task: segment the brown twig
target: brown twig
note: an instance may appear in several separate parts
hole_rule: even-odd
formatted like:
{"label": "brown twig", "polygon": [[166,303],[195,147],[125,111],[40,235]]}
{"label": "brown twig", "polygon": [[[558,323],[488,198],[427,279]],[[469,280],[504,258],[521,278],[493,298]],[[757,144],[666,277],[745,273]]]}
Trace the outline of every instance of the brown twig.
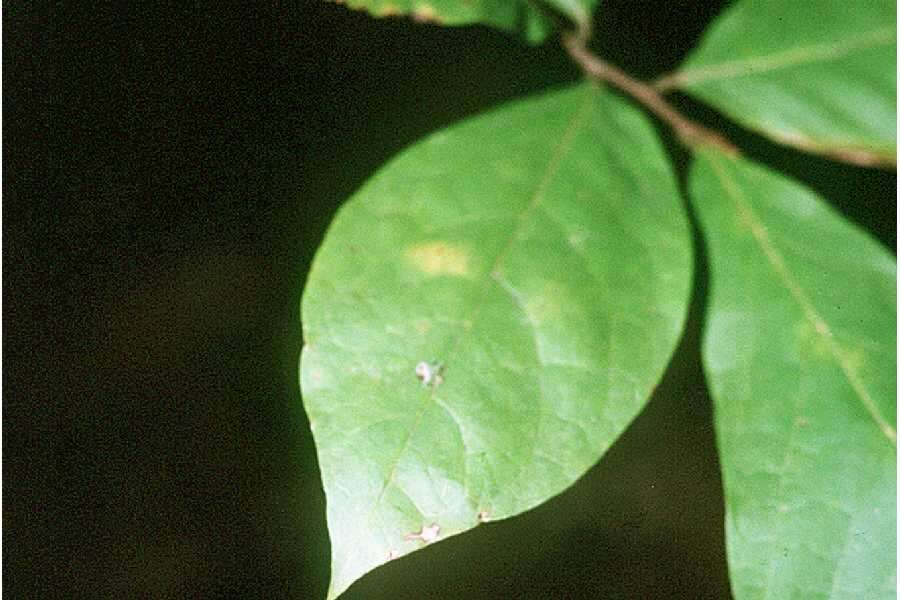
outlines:
{"label": "brown twig", "polygon": [[590,33],[587,27],[579,27],[575,33],[564,34],[562,43],[570,55],[588,76],[611,84],[635,99],[672,127],[679,138],[687,147],[712,146],[731,156],[737,156],[740,150],[721,134],[695,122],[684,116],[675,109],[652,87],[631,77],[611,64],[593,54],[586,48]]}
{"label": "brown twig", "polygon": [[657,92],[664,93],[672,90],[676,88],[680,85],[683,78],[680,73],[677,72],[673,73],[668,73],[661,76],[654,81],[651,85]]}

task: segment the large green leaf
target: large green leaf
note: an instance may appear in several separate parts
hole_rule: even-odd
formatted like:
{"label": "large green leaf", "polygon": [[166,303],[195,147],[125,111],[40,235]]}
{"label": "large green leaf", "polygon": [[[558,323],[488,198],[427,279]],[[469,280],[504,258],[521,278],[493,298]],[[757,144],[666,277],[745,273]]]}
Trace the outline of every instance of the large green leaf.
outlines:
{"label": "large green leaf", "polygon": [[[338,213],[312,265],[301,308],[305,343],[301,361],[301,386],[316,444],[327,501],[327,520],[332,542],[331,598],[379,564],[488,521],[518,514],[561,492],[596,462],[642,408],[661,375],[682,330],[690,286],[691,257],[688,230],[673,175],[651,125],[639,111],[607,91],[586,84],[515,103],[441,131],[405,151],[374,176]],[[418,381],[415,368],[422,362],[444,365],[429,385]]]}
{"label": "large green leaf", "polygon": [[857,3],[844,0],[818,0],[814,2],[777,0],[740,0],[723,13],[713,24],[697,49],[691,54],[678,73],[661,82],[663,87],[676,86],[706,101],[735,120],[779,142],[862,164],[896,164],[896,3],[892,0],[865,0]]}
{"label": "large green leaf", "polygon": [[896,498],[896,263],[888,252],[863,232],[845,221],[809,190],[749,161],[710,154],[700,157],[690,175],[690,191],[708,242],[712,285],[702,356],[712,392],[725,491],[727,551],[733,588],[737,598],[895,598]]}
{"label": "large green leaf", "polygon": [[[417,20],[445,25],[483,24],[520,34],[530,41],[535,42],[541,41],[552,29],[552,22],[536,0],[344,0],[340,3],[355,9],[363,9],[376,16],[408,15]],[[590,23],[592,11],[598,0],[545,0],[544,4],[566,16],[575,23],[584,25]]]}

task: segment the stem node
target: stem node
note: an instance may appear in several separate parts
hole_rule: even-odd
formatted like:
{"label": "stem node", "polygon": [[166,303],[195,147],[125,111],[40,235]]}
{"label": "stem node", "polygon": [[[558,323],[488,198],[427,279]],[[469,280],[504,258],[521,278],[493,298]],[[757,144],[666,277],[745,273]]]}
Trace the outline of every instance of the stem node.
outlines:
{"label": "stem node", "polygon": [[590,78],[611,84],[633,98],[670,126],[684,145],[690,148],[705,146],[711,146],[730,156],[740,155],[739,149],[723,135],[689,119],[680,113],[665,100],[656,89],[630,76],[613,65],[590,52],[587,47],[589,33],[580,27],[576,33],[565,33],[562,38],[562,44],[572,58]]}

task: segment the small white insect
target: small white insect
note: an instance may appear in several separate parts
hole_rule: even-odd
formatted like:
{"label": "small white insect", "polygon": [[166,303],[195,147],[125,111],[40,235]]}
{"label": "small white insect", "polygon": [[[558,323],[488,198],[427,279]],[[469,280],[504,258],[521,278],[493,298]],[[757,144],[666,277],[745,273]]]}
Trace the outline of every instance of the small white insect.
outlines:
{"label": "small white insect", "polygon": [[434,362],[420,361],[415,368],[415,373],[417,377],[422,383],[423,387],[431,386],[435,387],[439,385],[443,382],[443,364],[438,362]]}
{"label": "small white insect", "polygon": [[423,526],[419,533],[411,533],[404,536],[404,539],[408,541],[415,540],[420,540],[427,544],[434,541],[439,537],[440,527],[438,524],[433,523],[427,527]]}

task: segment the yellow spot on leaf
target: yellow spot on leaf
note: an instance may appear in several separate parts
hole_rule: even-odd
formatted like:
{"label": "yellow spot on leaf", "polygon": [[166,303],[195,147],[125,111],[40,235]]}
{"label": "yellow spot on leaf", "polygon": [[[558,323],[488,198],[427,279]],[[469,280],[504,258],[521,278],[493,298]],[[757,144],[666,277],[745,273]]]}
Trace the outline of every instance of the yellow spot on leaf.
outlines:
{"label": "yellow spot on leaf", "polygon": [[799,351],[798,359],[802,361],[812,357],[822,360],[830,360],[831,353],[827,343],[809,320],[805,319],[801,319],[796,324],[794,329]]}
{"label": "yellow spot on leaf", "polygon": [[[813,324],[804,318],[795,325],[795,333],[800,353],[800,359],[815,357],[822,360],[833,361],[834,355],[828,339],[832,334],[823,323]],[[843,352],[844,367],[853,371],[857,371],[866,367],[865,351],[857,345],[850,343],[846,340],[840,340]]]}
{"label": "yellow spot on leaf", "polygon": [[434,241],[417,245],[408,249],[406,254],[416,268],[425,273],[432,276],[441,275],[464,276],[469,273],[469,256],[464,249],[444,241]]}
{"label": "yellow spot on leaf", "polygon": [[434,8],[427,4],[422,4],[415,8],[412,15],[414,20],[421,23],[431,23],[440,24],[441,20]]}
{"label": "yellow spot on leaf", "polygon": [[399,7],[393,4],[385,4],[380,8],[379,12],[379,16],[385,17],[386,16],[397,16],[403,13],[402,12]]}
{"label": "yellow spot on leaf", "polygon": [[867,365],[863,349],[858,347],[848,347],[850,348],[845,348],[844,355],[845,364],[850,371],[857,372],[863,370]]}

